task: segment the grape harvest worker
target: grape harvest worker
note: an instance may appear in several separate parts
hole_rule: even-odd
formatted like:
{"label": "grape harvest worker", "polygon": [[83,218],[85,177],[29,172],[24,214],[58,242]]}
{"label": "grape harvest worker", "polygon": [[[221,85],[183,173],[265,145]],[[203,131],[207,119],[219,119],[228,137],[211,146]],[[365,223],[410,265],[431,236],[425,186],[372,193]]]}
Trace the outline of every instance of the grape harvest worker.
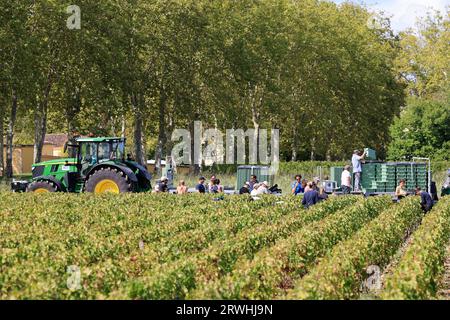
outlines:
{"label": "grape harvest worker", "polygon": [[180,180],[179,184],[177,188],[177,194],[187,194],[187,187],[184,180]]}
{"label": "grape harvest worker", "polygon": [[255,184],[259,184],[258,179],[257,181],[257,176],[255,175],[251,175],[250,177],[249,184],[249,188],[251,192],[254,188]]}
{"label": "grape harvest worker", "polygon": [[421,197],[421,201],[420,204],[422,208],[422,210],[426,213],[430,211],[432,209],[433,205],[433,201],[429,193],[424,191],[422,191],[420,187],[416,187],[416,195],[420,196]]}
{"label": "grape harvest worker", "polygon": [[217,193],[216,176],[214,175],[212,175],[210,179],[210,182],[208,184],[208,192],[211,193]]}
{"label": "grape harvest worker", "polygon": [[222,193],[224,192],[224,188],[222,184],[221,186],[221,182],[220,179],[216,179],[215,182],[216,187],[217,185],[217,193]]}
{"label": "grape harvest worker", "polygon": [[261,186],[259,185],[261,184],[257,183],[255,184],[254,184],[253,188],[250,193],[252,197],[253,196],[257,196],[259,194],[258,192],[258,188]]}
{"label": "grape harvest worker", "polygon": [[341,186],[343,194],[350,194],[351,192],[351,179],[350,166],[348,165],[346,165],[341,175]]}
{"label": "grape harvest worker", "polygon": [[406,183],[404,179],[402,179],[399,181],[399,185],[397,187],[395,191],[395,195],[396,195],[398,199],[405,198],[403,197],[407,196],[407,191],[405,189],[405,185]]}
{"label": "grape harvest worker", "polygon": [[163,193],[168,192],[168,178],[164,176],[163,176],[157,184],[155,190],[158,193]]}
{"label": "grape harvest worker", "polygon": [[312,206],[319,202],[319,193],[314,189],[313,184],[314,183],[310,182],[308,184],[308,191],[306,191],[303,197],[302,201],[302,205],[307,209]]}
{"label": "grape harvest worker", "polygon": [[302,186],[302,176],[300,175],[296,175],[295,177],[295,181],[291,184],[292,194],[297,195],[301,193],[304,193],[304,190]]}
{"label": "grape harvest worker", "polygon": [[206,188],[204,184],[206,179],[204,178],[206,177],[201,176],[198,181],[198,183],[195,188],[198,193],[206,193]]}
{"label": "grape harvest worker", "polygon": [[352,161],[354,180],[354,191],[359,192],[360,190],[360,185],[362,168],[361,161],[365,158],[365,154],[362,152],[358,150],[354,150],[354,152],[352,157]]}
{"label": "grape harvest worker", "polygon": [[267,181],[263,181],[265,182],[262,182],[258,189],[257,188],[258,194],[269,194],[269,189],[268,191],[269,185],[269,183]]}
{"label": "grape harvest worker", "polygon": [[240,188],[239,193],[240,195],[245,194],[250,194],[250,186],[249,182],[245,182],[241,189]]}
{"label": "grape harvest worker", "polygon": [[324,187],[320,187],[319,196],[318,194],[319,202],[322,201],[324,201],[328,199],[328,195],[325,191],[325,188]]}

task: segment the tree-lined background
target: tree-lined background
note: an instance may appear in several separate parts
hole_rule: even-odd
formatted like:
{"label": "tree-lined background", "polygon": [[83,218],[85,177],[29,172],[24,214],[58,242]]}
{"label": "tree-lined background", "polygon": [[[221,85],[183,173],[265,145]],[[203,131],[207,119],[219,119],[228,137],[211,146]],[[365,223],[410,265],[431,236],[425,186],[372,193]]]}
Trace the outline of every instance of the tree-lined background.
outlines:
{"label": "tree-lined background", "polygon": [[[0,150],[15,143],[34,143],[35,162],[40,160],[45,133],[66,133],[72,135],[76,130],[82,134],[125,136],[135,158],[142,163],[149,158],[159,161],[172,150],[171,133],[176,128],[193,129],[194,121],[201,120],[204,126],[223,130],[235,128],[280,129],[281,160],[347,160],[353,149],[367,146],[377,150],[379,157],[396,160],[416,156],[430,156],[437,160],[450,160],[450,95],[448,77],[449,70],[450,14],[434,12],[417,24],[417,28],[396,34],[392,31],[388,17],[351,3],[337,5],[328,1],[306,0],[216,0],[116,0],[108,1],[12,0],[0,2],[0,130],[5,138],[0,140]],[[81,30],[67,29],[67,7],[73,3],[81,7]],[[0,151],[0,171],[12,172],[11,151],[4,160]]]}

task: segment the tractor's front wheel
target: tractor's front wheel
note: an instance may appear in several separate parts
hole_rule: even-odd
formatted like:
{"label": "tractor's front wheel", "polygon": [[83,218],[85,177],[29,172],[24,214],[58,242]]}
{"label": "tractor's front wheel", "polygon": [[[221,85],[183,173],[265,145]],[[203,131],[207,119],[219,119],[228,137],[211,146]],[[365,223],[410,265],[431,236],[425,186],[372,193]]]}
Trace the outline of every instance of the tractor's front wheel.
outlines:
{"label": "tractor's front wheel", "polygon": [[114,168],[102,168],[90,176],[86,182],[85,186],[86,192],[95,193],[124,193],[132,191],[132,184],[128,180],[124,173]]}
{"label": "tractor's front wheel", "polygon": [[57,187],[50,181],[35,181],[30,184],[27,189],[27,192],[41,193],[56,192],[57,192]]}

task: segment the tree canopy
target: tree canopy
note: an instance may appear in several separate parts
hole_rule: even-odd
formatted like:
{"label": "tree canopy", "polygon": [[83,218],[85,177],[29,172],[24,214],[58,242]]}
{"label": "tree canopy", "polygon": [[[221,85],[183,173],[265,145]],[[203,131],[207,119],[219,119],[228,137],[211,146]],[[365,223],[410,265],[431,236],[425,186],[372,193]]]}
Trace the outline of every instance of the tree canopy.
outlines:
{"label": "tree canopy", "polygon": [[[176,128],[193,129],[194,121],[201,120],[205,128],[231,129],[235,128],[280,129],[282,159],[346,159],[355,147],[371,147],[384,157],[393,129],[388,129],[405,104],[405,87],[419,95],[437,93],[436,86],[448,85],[443,70],[448,67],[448,19],[437,20],[436,25],[445,24],[446,34],[435,41],[439,28],[432,24],[418,41],[413,34],[395,35],[386,19],[359,5],[348,3],[337,5],[329,1],[249,0],[231,1],[188,0],[76,1],[81,11],[81,29],[71,29],[66,26],[68,1],[45,0],[39,1],[24,0],[0,2],[0,108],[8,142],[35,143],[35,159],[40,158],[44,133],[57,132],[126,136],[136,158],[142,162],[147,158],[161,159],[170,152],[172,131]],[[441,62],[434,64],[429,52],[440,52]],[[380,23],[369,24],[370,19],[378,19]],[[413,86],[409,81],[412,76],[416,80]],[[411,62],[415,53],[421,57]],[[430,43],[430,50],[423,41]]]}

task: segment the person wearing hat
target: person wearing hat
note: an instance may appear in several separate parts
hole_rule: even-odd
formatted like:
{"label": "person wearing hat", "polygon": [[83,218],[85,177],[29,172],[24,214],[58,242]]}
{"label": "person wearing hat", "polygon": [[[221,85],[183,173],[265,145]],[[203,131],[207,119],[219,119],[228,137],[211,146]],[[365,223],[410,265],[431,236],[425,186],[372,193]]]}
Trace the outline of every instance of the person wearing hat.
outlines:
{"label": "person wearing hat", "polygon": [[239,193],[240,195],[245,194],[250,194],[250,186],[249,182],[245,182],[244,184],[239,191]]}
{"label": "person wearing hat", "polygon": [[168,178],[164,176],[163,175],[157,185],[156,192],[161,193],[169,192],[168,191]]}
{"label": "person wearing hat", "polygon": [[195,188],[198,193],[206,193],[206,188],[204,184],[206,179],[204,178],[206,177],[201,176],[198,181],[198,183]]}
{"label": "person wearing hat", "polygon": [[358,150],[354,150],[354,152],[352,157],[352,161],[354,180],[354,191],[359,192],[360,190],[360,185],[362,168],[361,161],[365,158],[365,154],[362,152]]}
{"label": "person wearing hat", "polygon": [[351,179],[350,166],[348,165],[346,165],[341,175],[341,186],[343,194],[350,194],[351,192]]}

